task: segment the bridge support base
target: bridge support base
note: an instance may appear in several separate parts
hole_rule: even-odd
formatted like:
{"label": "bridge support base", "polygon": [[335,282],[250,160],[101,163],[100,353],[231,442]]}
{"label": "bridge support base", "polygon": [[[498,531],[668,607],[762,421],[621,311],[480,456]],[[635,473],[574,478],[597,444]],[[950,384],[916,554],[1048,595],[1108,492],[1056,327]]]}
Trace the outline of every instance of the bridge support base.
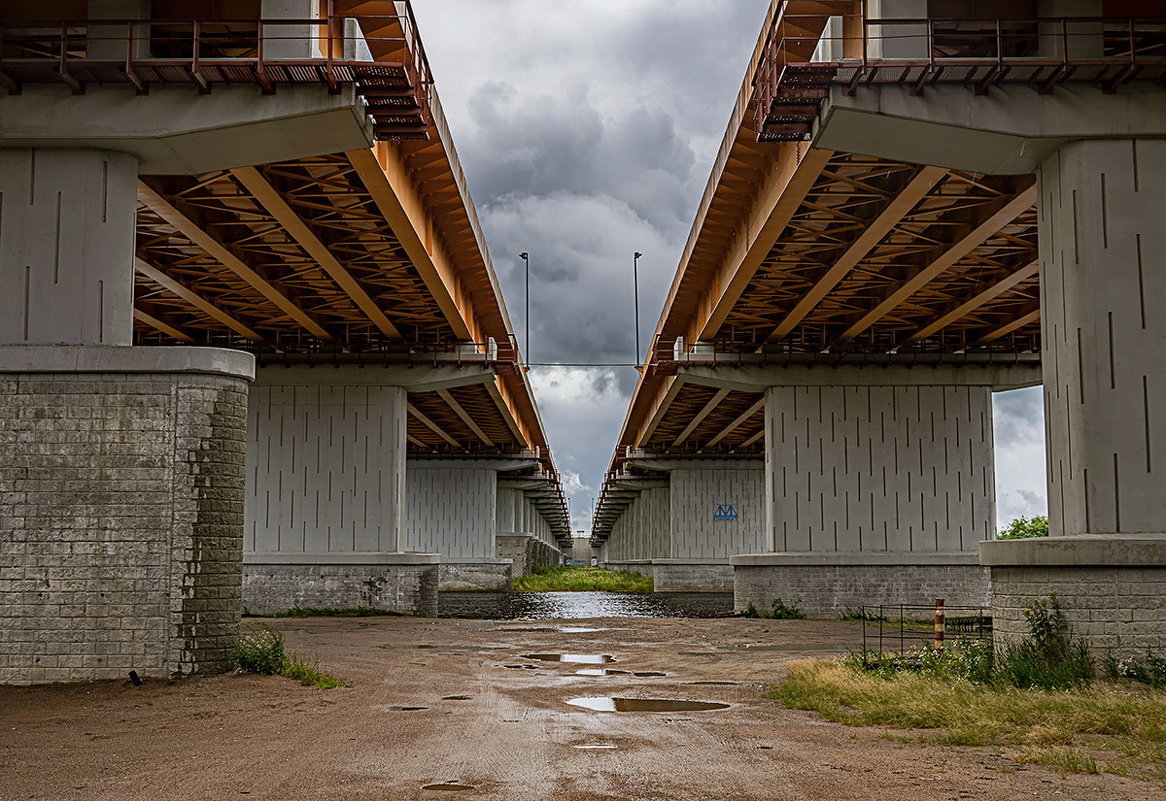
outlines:
{"label": "bridge support base", "polygon": [[129,671],[161,678],[229,669],[231,644],[239,632],[247,391],[254,367],[250,355],[219,349],[38,346],[0,347],[0,442],[6,454],[0,467],[0,685],[124,678]]}
{"label": "bridge support base", "polygon": [[438,609],[438,585],[440,556],[436,554],[370,553],[326,554],[246,554],[243,593],[244,608],[249,614],[268,615],[295,609],[362,608],[409,615],[436,616]]}
{"label": "bridge support base", "polygon": [[911,604],[927,605],[935,598],[943,598],[949,606],[987,607],[990,603],[989,571],[978,564],[975,553],[933,554],[839,554],[773,553],[733,557],[735,610],[742,613],[752,606],[762,613],[770,613],[775,600],[797,607],[811,617],[833,617],[864,606]]}
{"label": "bridge support base", "polygon": [[1166,595],[1166,537],[1129,535],[1048,537],[1032,540],[986,542],[982,545],[981,556],[983,563],[991,566],[992,600],[996,645],[1013,643],[1030,635],[1025,612],[1036,599],[1046,600],[1054,594],[1074,635],[1084,640],[1096,657],[1145,657],[1148,649],[1159,657],[1166,648],[1166,626],[1161,599]]}

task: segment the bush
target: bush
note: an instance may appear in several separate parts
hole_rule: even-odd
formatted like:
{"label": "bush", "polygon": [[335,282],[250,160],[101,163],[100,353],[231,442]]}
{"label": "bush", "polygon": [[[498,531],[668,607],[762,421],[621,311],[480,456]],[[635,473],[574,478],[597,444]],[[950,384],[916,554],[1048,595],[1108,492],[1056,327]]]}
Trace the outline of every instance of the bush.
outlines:
{"label": "bush", "polygon": [[997,535],[997,540],[1007,540],[1046,537],[1049,535],[1049,521],[1047,516],[1035,516],[1031,518],[1022,517],[1015,519]]}
{"label": "bush", "polygon": [[1053,593],[1047,602],[1036,598],[1024,612],[1030,631],[1030,636],[1017,644],[1006,647],[999,653],[997,675],[1000,681],[1019,688],[1066,689],[1087,685],[1093,679],[1093,662],[1085,643],[1072,637],[1057,597]]}
{"label": "bush", "polygon": [[264,624],[259,632],[240,636],[233,647],[233,656],[239,670],[264,675],[279,675],[300,681],[302,685],[326,689],[350,685],[346,682],[320,670],[314,665],[310,665],[286,652],[282,632]]}
{"label": "bush", "polygon": [[240,636],[233,648],[235,662],[240,670],[265,675],[278,675],[289,661],[285,650],[283,634],[270,626],[263,626],[261,631]]}
{"label": "bush", "polygon": [[775,619],[784,619],[788,620],[805,619],[806,616],[795,603],[787,606],[780,597],[772,600],[772,617]]}

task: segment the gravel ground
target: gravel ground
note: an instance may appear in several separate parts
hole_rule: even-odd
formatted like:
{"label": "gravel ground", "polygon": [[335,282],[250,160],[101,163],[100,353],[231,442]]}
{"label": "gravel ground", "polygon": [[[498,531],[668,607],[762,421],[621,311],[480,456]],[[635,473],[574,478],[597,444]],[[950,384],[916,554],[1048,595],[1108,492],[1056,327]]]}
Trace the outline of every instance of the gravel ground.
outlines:
{"label": "gravel ground", "polygon": [[[761,696],[766,684],[779,679],[789,659],[840,654],[860,638],[859,623],[730,619],[628,619],[488,622],[440,619],[370,618],[270,620],[287,633],[288,649],[351,681],[354,687],[321,691],[282,678],[235,675],[174,682],[116,683],[0,689],[0,799],[103,799],[155,801],[174,799],[427,799],[444,797],[448,791],[421,788],[428,783],[456,782],[473,787],[458,797],[511,801],[649,799],[801,800],[1032,799],[1131,801],[1166,798],[1161,788],[1114,776],[1059,775],[1041,768],[1016,764],[988,749],[931,747],[890,741],[882,731],[829,724],[808,713],[787,710]],[[729,709],[693,712],[592,712],[569,706],[569,698],[601,695],[728,702]],[[522,659],[524,653],[610,654],[617,660],[603,667],[634,673],[589,677],[574,671],[601,666]],[[592,632],[562,632],[564,626],[602,628]],[[634,672],[663,672],[665,676],[635,676]]]}

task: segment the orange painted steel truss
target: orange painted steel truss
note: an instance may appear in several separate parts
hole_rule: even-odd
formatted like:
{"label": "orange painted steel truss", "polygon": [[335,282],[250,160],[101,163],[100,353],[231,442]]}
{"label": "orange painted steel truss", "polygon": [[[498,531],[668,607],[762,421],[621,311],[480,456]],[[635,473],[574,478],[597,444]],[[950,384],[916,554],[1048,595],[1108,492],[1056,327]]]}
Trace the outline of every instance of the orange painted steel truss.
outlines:
{"label": "orange painted steel truss", "polygon": [[[283,351],[313,351],[332,344],[359,351],[386,349],[401,341],[416,345],[453,346],[458,340],[399,241],[343,154],[198,176],[144,178],[141,184],[138,226],[138,259],[261,336],[261,343]],[[176,294],[145,271],[138,270],[136,304],[207,345],[240,345],[241,331]],[[151,338],[142,325],[139,337],[146,342]],[[207,246],[216,246],[234,259],[229,259]]]}

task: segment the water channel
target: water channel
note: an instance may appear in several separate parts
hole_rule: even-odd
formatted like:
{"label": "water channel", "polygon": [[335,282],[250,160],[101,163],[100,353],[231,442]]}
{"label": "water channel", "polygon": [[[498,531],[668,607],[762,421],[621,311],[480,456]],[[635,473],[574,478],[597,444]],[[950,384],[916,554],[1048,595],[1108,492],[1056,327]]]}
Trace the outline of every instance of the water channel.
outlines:
{"label": "water channel", "polygon": [[733,593],[631,593],[609,592],[444,592],[439,595],[439,617],[494,619],[557,619],[645,617],[649,618],[680,617],[707,618],[729,614],[733,607]]}

